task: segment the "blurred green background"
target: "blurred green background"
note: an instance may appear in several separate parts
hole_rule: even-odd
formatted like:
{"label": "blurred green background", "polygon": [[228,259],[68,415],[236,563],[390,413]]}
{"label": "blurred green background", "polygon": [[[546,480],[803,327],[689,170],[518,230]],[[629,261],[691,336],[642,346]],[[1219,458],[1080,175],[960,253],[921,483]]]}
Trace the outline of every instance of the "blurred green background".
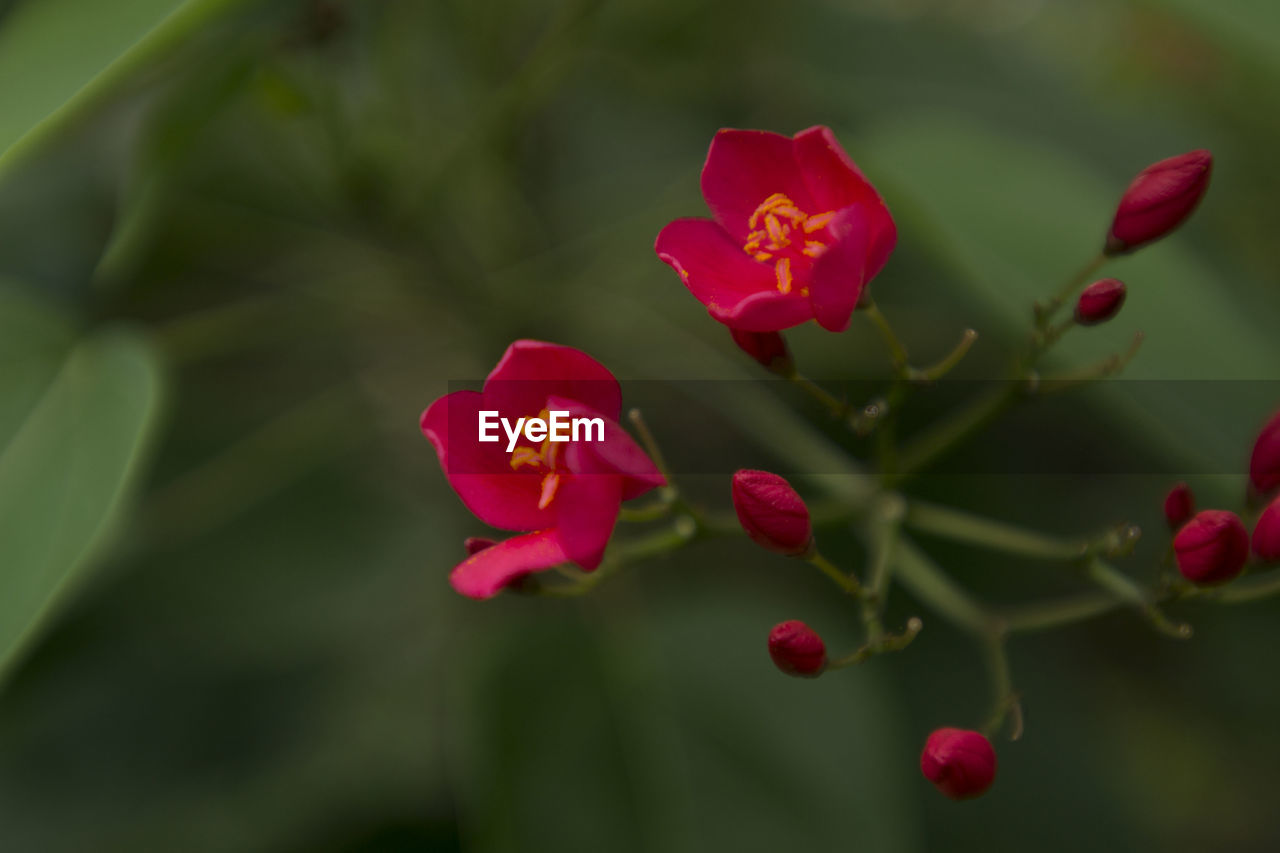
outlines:
{"label": "blurred green background", "polygon": [[[1184,645],[1156,636],[1129,613],[1013,642],[1012,664],[1028,713],[1024,740],[1000,746],[1001,775],[988,797],[957,806],[919,777],[917,751],[933,726],[980,721],[989,691],[973,644],[897,593],[890,622],[921,612],[927,629],[907,652],[807,683],[774,672],[763,643],[775,621],[805,618],[840,652],[860,641],[853,615],[815,574],[740,542],[712,542],[625,572],[582,601],[462,600],[446,584],[465,536],[486,534],[450,491],[415,419],[451,380],[483,377],[513,337],[536,337],[585,348],[625,379],[750,379],[759,375],[651,252],[653,235],[673,216],[704,214],[696,177],[712,133],[722,125],[793,131],[827,123],[887,198],[902,239],[874,292],[922,362],[942,355],[966,325],[983,333],[962,375],[993,377],[1026,330],[1028,306],[1094,253],[1122,188],[1142,165],[1199,146],[1218,162],[1206,203],[1179,235],[1114,266],[1131,290],[1121,318],[1064,346],[1058,364],[1074,365],[1123,347],[1137,327],[1148,341],[1127,377],[1077,395],[1071,417],[1006,430],[995,450],[1054,455],[1066,437],[1088,431],[1169,471],[1194,470],[1202,505],[1238,506],[1249,441],[1280,398],[1265,381],[1280,378],[1280,242],[1276,238],[1280,7],[1269,0],[807,0],[803,3],[541,0],[0,0],[0,824],[3,851],[509,851],[1278,849],[1273,769],[1280,763],[1277,601],[1238,608],[1181,607],[1198,636]],[[1127,569],[1140,578],[1167,545],[1158,508],[1168,476],[926,478],[920,493],[1063,534],[1130,519],[1149,532]],[[805,401],[763,384],[743,384],[744,404],[780,417],[783,428],[727,436],[722,446],[748,466],[843,441]],[[953,575],[994,602],[1076,588],[1050,569],[920,540]],[[832,379],[883,376],[887,363],[865,320],[838,337],[807,327],[790,336],[806,373]],[[704,442],[658,417],[654,425],[677,469]],[[721,510],[728,506],[726,477],[694,477],[688,485]],[[840,529],[821,533],[833,555],[853,566],[861,556]],[[1188,379],[1214,380],[1235,391],[1207,403]]]}

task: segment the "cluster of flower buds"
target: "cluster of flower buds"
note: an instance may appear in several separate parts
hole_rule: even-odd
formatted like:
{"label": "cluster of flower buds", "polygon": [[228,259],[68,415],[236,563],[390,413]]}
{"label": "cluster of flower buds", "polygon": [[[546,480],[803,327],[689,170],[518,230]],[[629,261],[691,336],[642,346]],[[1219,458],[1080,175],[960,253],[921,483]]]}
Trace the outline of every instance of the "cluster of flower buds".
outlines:
{"label": "cluster of flower buds", "polygon": [[[1237,514],[1223,510],[1205,510],[1194,514],[1194,496],[1186,483],[1178,483],[1165,497],[1164,512],[1169,525],[1175,532],[1173,546],[1179,571],[1188,580],[1197,585],[1208,585],[1224,583],[1240,575],[1249,559],[1250,549],[1260,559],[1267,562],[1280,561],[1280,495],[1272,496],[1255,523],[1251,539],[1245,524]],[[1265,499],[1280,488],[1280,414],[1276,414],[1262,429],[1255,442],[1250,461],[1250,483],[1254,493]]]}

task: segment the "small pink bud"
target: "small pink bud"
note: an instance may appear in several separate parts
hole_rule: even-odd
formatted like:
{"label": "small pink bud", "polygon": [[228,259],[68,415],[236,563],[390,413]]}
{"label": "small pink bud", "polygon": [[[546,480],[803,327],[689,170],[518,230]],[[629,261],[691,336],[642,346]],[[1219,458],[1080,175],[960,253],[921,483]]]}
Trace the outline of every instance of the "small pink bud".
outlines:
{"label": "small pink bud", "polygon": [[1163,160],[1147,167],[1132,182],[1121,199],[1106,242],[1105,253],[1110,256],[1127,253],[1165,236],[1177,228],[1194,210],[1207,188],[1212,166],[1212,154],[1206,150],[1197,150]]}
{"label": "small pink bud", "polygon": [[1180,482],[1171,489],[1165,498],[1163,507],[1165,516],[1169,526],[1173,531],[1179,528],[1194,514],[1194,496],[1191,490],[1185,482]]}
{"label": "small pink bud", "polygon": [[479,537],[470,537],[464,540],[464,547],[468,557],[469,557],[496,544],[495,540]]}
{"label": "small pink bud", "polygon": [[800,556],[809,551],[812,545],[812,529],[808,510],[801,498],[785,479],[775,474],[753,470],[740,470],[732,477],[732,499],[739,521],[750,538],[767,549],[791,556]]}
{"label": "small pink bud", "polygon": [[1280,497],[1276,497],[1264,510],[1258,519],[1253,532],[1252,543],[1253,549],[1259,558],[1269,562],[1280,561]]}
{"label": "small pink bud", "polygon": [[1262,494],[1268,493],[1280,486],[1280,413],[1278,411],[1262,429],[1254,445],[1250,462],[1250,476],[1253,486]]}
{"label": "small pink bud", "polygon": [[1117,314],[1124,302],[1126,294],[1126,287],[1123,282],[1113,278],[1107,278],[1092,283],[1080,294],[1075,311],[1075,319],[1078,324],[1087,326],[1099,324],[1109,320]]}
{"label": "small pink bud", "polygon": [[777,668],[786,674],[801,677],[816,677],[822,673],[827,663],[825,644],[819,635],[801,620],[790,620],[777,625],[771,630],[768,640],[769,653]]}
{"label": "small pink bud", "polygon": [[1246,562],[1249,550],[1249,537],[1244,525],[1234,513],[1218,510],[1205,510],[1197,514],[1180,529],[1173,542],[1179,570],[1184,577],[1196,584],[1213,584],[1230,580],[1240,573]]}
{"label": "small pink bud", "polygon": [[739,348],[768,370],[782,376],[789,376],[794,371],[794,363],[784,338],[777,332],[752,332],[735,329],[730,329],[732,338]]}
{"label": "small pink bud", "polygon": [[995,751],[987,737],[976,731],[953,728],[941,728],[933,732],[927,739],[921,758],[921,768],[923,775],[948,797],[956,801],[980,796],[992,785],[996,774],[997,762]]}

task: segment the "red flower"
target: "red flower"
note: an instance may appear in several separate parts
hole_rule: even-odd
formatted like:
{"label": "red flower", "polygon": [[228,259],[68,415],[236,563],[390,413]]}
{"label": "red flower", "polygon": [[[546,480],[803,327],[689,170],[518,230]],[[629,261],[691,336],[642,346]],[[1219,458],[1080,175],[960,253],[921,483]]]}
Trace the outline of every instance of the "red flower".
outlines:
{"label": "red flower", "polygon": [[1113,278],[1108,278],[1094,282],[1083,290],[1078,299],[1075,314],[1075,321],[1081,325],[1096,325],[1109,320],[1117,314],[1124,302],[1126,294],[1126,287],[1123,282]]}
{"label": "red flower", "polygon": [[1259,517],[1254,529],[1252,540],[1253,549],[1259,558],[1269,562],[1280,561],[1280,496],[1269,504]]}
{"label": "red flower", "polygon": [[1276,413],[1262,429],[1253,447],[1250,463],[1250,475],[1252,484],[1260,493],[1266,494],[1280,486],[1280,413]]}
{"label": "red flower", "polygon": [[1232,579],[1241,572],[1247,560],[1249,551],[1249,536],[1242,522],[1233,512],[1218,510],[1206,510],[1197,514],[1180,529],[1173,542],[1178,567],[1182,575],[1195,584],[1214,584]]}
{"label": "red flower", "polygon": [[679,219],[668,224],[658,236],[654,248],[661,259],[675,269],[686,286],[718,322],[747,331],[777,331],[814,319],[825,329],[844,331],[865,285],[882,269],[897,240],[896,227],[880,196],[844,152],[829,129],[819,126],[800,132],[793,138],[766,131],[720,130],[712,141],[702,173],[700,187],[715,219]]}
{"label": "red flower", "polygon": [[921,756],[922,774],[949,798],[959,800],[975,797],[985,792],[993,783],[997,767],[996,754],[989,740],[979,732],[954,728],[942,728],[933,732],[927,740]]}
{"label": "red flower", "polygon": [[769,654],[778,669],[789,675],[804,677],[817,677],[825,669],[827,661],[825,645],[820,636],[804,622],[797,620],[790,620],[774,626],[769,635],[768,642]]}
{"label": "red flower", "polygon": [[1212,166],[1212,153],[1206,150],[1196,150],[1185,154],[1165,159],[1147,167],[1135,178],[1122,197],[1107,239],[1105,250],[1108,255],[1124,254],[1166,236],[1190,216],[1207,189]]}
{"label": "red flower", "polygon": [[783,477],[768,472],[752,470],[740,470],[733,476],[731,490],[733,503],[741,525],[751,539],[767,549],[790,556],[804,555],[811,549],[813,539],[811,522],[808,509],[799,495]]}
{"label": "red flower", "polygon": [[[457,591],[471,598],[489,598],[523,575],[570,561],[589,571],[598,567],[622,503],[665,482],[650,459],[618,424],[622,395],[616,379],[605,367],[577,349],[529,340],[514,341],[479,391],[456,391],[438,399],[422,414],[421,428],[435,448],[448,481],[465,504],[480,520],[496,528],[530,532],[476,551],[454,569],[450,581]],[[514,424],[517,417],[545,416],[548,411],[566,411],[570,417],[603,418],[603,441],[589,441],[589,429],[578,441],[534,443],[522,434],[508,453],[506,436],[495,442],[479,441],[480,411],[494,411]]]}
{"label": "red flower", "polygon": [[1194,514],[1194,495],[1188,485],[1184,482],[1180,482],[1171,489],[1166,496],[1163,506],[1165,516],[1170,529],[1177,530]]}

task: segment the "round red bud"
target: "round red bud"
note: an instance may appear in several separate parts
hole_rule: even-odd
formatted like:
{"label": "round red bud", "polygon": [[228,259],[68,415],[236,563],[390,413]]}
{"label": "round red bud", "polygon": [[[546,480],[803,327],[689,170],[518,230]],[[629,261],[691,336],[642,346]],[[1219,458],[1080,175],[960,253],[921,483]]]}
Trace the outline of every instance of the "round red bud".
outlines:
{"label": "round red bud", "polygon": [[1259,493],[1266,494],[1280,486],[1280,412],[1277,412],[1262,429],[1254,445],[1250,462],[1250,480]]}
{"label": "round red bud", "polygon": [[953,800],[963,800],[979,796],[989,789],[995,778],[997,766],[996,754],[988,738],[976,731],[953,728],[941,728],[933,732],[928,738],[921,756],[921,768],[923,775],[943,793]]}
{"label": "round red bud", "polygon": [[1166,495],[1163,506],[1164,514],[1170,528],[1176,530],[1192,517],[1194,510],[1194,496],[1188,485],[1184,482],[1179,482]]}
{"label": "round red bud", "polygon": [[803,677],[816,677],[822,673],[827,663],[825,644],[819,635],[801,620],[790,620],[777,625],[771,630],[768,640],[769,653],[777,668],[788,675]]}
{"label": "round red bud", "polygon": [[481,537],[468,537],[464,542],[464,547],[468,557],[469,557],[496,544],[495,540]]}
{"label": "round red bud", "polygon": [[1206,150],[1197,150],[1157,162],[1139,173],[1122,197],[1106,241],[1105,253],[1110,256],[1126,253],[1166,236],[1189,217],[1206,191],[1212,167],[1212,154]]}
{"label": "round red bud", "polygon": [[732,477],[732,499],[740,524],[751,539],[767,549],[790,556],[802,556],[811,550],[813,537],[809,511],[799,495],[784,478],[768,472],[753,470],[740,470]]}
{"label": "round red bud", "polygon": [[1249,550],[1249,537],[1244,525],[1234,513],[1218,510],[1205,510],[1197,514],[1180,529],[1173,542],[1177,563],[1181,574],[1193,583],[1202,585],[1219,583],[1232,579],[1240,573],[1246,562]]}
{"label": "round red bud", "polygon": [[1264,510],[1256,522],[1252,538],[1252,546],[1255,553],[1261,559],[1269,562],[1280,561],[1280,497],[1276,497]]}
{"label": "round red bud", "polygon": [[783,376],[788,376],[794,371],[794,363],[784,338],[777,332],[752,332],[735,329],[730,329],[732,339],[739,348],[764,367],[774,373]]}
{"label": "round red bud", "polygon": [[1126,287],[1123,282],[1113,278],[1108,278],[1094,282],[1084,289],[1078,299],[1075,311],[1075,319],[1078,324],[1087,326],[1103,323],[1115,316],[1123,305],[1126,294]]}

